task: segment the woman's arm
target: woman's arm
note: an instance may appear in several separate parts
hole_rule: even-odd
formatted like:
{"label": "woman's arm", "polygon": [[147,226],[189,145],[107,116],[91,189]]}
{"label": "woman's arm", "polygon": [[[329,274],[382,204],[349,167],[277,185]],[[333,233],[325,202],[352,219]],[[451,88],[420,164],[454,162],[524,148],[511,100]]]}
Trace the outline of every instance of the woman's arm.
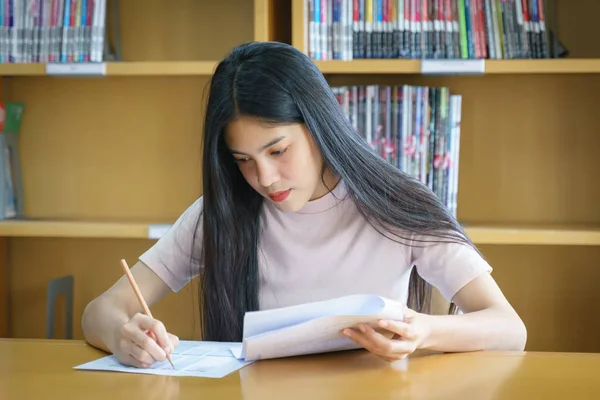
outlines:
{"label": "woman's arm", "polygon": [[[177,342],[177,338],[168,334],[161,322],[141,314],[143,311],[127,278],[123,275],[112,287],[89,303],[85,308],[82,319],[82,327],[85,340],[91,345],[105,351],[113,353],[124,363],[135,365],[150,364],[154,361],[165,358],[165,351],[170,350],[173,341]],[[138,262],[130,269],[149,308],[169,292],[169,286],[143,263]],[[152,332],[154,339],[147,335],[145,331]],[[137,343],[133,350],[127,346]],[[131,357],[131,352],[138,352]]]}
{"label": "woman's arm", "polygon": [[525,347],[527,336],[525,325],[506,299],[490,274],[485,273],[471,281],[458,291],[453,300],[464,314],[454,315],[430,315],[418,313],[406,307],[403,321],[380,321],[380,327],[394,334],[391,339],[367,325],[362,325],[355,329],[345,329],[343,333],[371,352],[389,361],[402,359],[419,348],[445,352],[460,352],[484,350],[507,350],[522,351]]}
{"label": "woman's arm", "polygon": [[415,318],[422,318],[424,323],[428,328],[428,333],[419,347],[432,350],[448,352],[483,350],[524,350],[527,338],[527,330],[522,320],[507,300],[490,274],[485,273],[470,282],[457,292],[453,301],[464,313],[456,315],[432,315],[418,314]]}

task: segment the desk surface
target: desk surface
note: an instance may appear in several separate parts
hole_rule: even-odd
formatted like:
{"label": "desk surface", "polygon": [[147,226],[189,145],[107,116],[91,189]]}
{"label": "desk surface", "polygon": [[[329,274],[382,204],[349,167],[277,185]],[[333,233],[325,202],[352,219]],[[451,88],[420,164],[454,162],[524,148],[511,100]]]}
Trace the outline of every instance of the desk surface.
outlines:
{"label": "desk surface", "polygon": [[559,399],[572,398],[600,399],[600,354],[483,352],[456,354],[428,354],[414,355],[408,361],[406,371],[397,370],[363,350],[256,362],[222,379],[159,376],[139,374],[72,370],[74,366],[106,355],[80,341],[0,339],[0,398],[9,400],[18,399],[140,399],[144,400],[199,399],[282,399],[295,398],[338,399],[361,398],[393,399],[408,398],[431,399],[512,399],[528,398]]}

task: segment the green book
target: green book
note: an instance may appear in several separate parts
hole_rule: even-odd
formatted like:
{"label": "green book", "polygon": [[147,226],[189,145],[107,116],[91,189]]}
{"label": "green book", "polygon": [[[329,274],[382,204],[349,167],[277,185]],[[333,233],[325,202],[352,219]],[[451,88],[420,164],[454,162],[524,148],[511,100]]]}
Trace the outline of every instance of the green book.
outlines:
{"label": "green book", "polygon": [[24,103],[0,103],[0,131],[2,132],[19,133],[24,107]]}
{"label": "green book", "polygon": [[459,12],[460,38],[460,51],[461,49],[460,57],[464,59],[468,59],[469,57],[468,45],[467,32],[466,20],[465,9],[465,0],[459,0],[458,3]]}
{"label": "green book", "polygon": [[0,219],[6,219],[19,218],[23,216],[23,204],[21,174],[21,168],[18,133],[19,134],[24,107],[23,103],[0,103],[0,215]]}

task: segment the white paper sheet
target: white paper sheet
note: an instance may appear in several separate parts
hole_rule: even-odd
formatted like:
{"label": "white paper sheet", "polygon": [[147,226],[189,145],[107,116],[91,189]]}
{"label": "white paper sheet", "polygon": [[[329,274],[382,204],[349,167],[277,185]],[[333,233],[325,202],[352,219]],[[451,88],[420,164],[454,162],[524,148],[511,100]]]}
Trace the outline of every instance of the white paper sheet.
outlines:
{"label": "white paper sheet", "polygon": [[241,354],[242,343],[195,341],[188,341],[182,340],[171,356],[175,370],[167,360],[153,365],[149,368],[137,368],[123,365],[112,355],[108,356],[74,367],[79,370],[89,370],[123,372],[145,374],[215,378],[221,378],[253,362],[239,359],[233,353]]}
{"label": "white paper sheet", "polygon": [[341,330],[348,327],[354,327],[361,323],[369,324],[386,335],[392,336],[391,332],[378,328],[377,324],[380,319],[403,320],[403,304],[375,295],[353,295],[329,300],[270,310],[246,313],[244,324],[244,334],[242,351],[238,358],[246,360],[256,360],[319,353],[353,349],[361,347],[342,334]]}

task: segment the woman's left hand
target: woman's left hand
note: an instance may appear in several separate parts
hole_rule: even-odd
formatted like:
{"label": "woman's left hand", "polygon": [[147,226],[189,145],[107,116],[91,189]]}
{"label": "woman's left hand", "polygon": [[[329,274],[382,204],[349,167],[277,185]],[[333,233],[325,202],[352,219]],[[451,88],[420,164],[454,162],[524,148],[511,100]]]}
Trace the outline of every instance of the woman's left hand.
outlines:
{"label": "woman's left hand", "polygon": [[390,332],[392,335],[385,335],[376,331],[367,324],[362,324],[357,327],[359,329],[345,329],[341,332],[350,338],[370,352],[390,362],[403,359],[423,345],[429,334],[429,327],[427,323],[427,316],[406,307],[404,307],[404,321],[382,320],[378,323],[380,327]]}

